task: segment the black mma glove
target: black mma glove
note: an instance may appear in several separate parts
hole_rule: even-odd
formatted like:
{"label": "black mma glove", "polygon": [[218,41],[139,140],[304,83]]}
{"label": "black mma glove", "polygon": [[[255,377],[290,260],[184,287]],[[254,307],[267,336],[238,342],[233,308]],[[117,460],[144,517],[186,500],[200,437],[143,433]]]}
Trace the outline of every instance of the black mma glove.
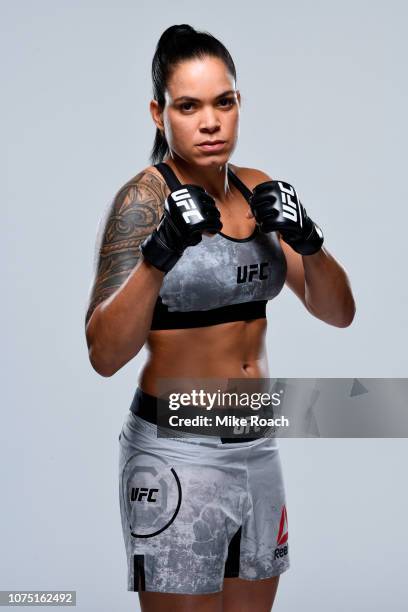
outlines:
{"label": "black mma glove", "polygon": [[174,267],[186,247],[196,245],[202,240],[202,232],[207,232],[213,234],[221,230],[222,226],[220,219],[220,213],[216,206],[213,198],[200,186],[187,184],[170,193],[164,204],[164,211],[158,226],[149,237],[145,239],[140,248],[144,258],[157,268],[166,273]]}
{"label": "black mma glove", "polygon": [[320,250],[324,240],[322,230],[308,216],[305,209],[302,205],[293,186],[283,181],[266,181],[256,186],[250,199],[250,205],[256,221],[263,232],[279,231],[283,240],[291,246],[294,250],[302,255],[311,255]]}

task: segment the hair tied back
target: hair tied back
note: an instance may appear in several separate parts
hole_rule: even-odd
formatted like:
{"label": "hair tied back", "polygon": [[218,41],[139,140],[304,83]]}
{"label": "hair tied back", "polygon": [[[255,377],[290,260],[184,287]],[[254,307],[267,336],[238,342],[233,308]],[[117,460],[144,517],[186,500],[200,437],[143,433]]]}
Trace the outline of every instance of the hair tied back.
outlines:
{"label": "hair tied back", "polygon": [[180,25],[175,25],[171,26],[164,31],[159,40],[158,46],[160,47],[164,46],[170,42],[175,41],[179,35],[189,35],[197,33],[190,25],[186,24],[182,24]]}

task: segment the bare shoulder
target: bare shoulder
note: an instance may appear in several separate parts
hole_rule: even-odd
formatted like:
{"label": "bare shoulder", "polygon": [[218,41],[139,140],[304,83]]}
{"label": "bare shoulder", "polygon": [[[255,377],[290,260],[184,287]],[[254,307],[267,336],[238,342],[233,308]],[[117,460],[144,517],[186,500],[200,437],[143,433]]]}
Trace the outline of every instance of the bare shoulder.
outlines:
{"label": "bare shoulder", "polygon": [[113,199],[100,218],[96,239],[94,259],[94,280],[90,291],[86,324],[97,306],[113,294],[124,282],[141,259],[140,246],[146,237],[150,235],[159,223],[168,189],[163,178],[154,167],[149,166],[127,181],[117,192]]}
{"label": "bare shoulder", "polygon": [[258,169],[245,167],[240,167],[233,164],[229,164],[232,170],[244,183],[248,188],[252,190],[256,185],[262,182],[268,181],[273,179],[270,175],[263,171]]}
{"label": "bare shoulder", "polygon": [[167,192],[167,186],[160,172],[153,166],[148,166],[126,182],[119,190],[114,198],[113,203],[116,209],[120,208],[124,204],[128,206],[139,204],[143,202],[161,199],[165,199]]}
{"label": "bare shoulder", "polygon": [[99,254],[104,255],[110,252],[116,252],[118,248],[136,247],[146,236],[150,234],[157,225],[163,210],[163,206],[167,193],[167,185],[155,168],[149,166],[130,179],[118,190],[111,203],[100,220],[98,236],[100,242]]}

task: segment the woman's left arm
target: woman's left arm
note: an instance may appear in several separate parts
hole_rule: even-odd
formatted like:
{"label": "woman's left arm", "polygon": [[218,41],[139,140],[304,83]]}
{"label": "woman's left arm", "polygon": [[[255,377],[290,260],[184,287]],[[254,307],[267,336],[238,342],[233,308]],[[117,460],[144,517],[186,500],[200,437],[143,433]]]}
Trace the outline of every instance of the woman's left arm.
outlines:
{"label": "woman's left arm", "polygon": [[[328,251],[324,242],[319,251],[311,255],[300,255],[280,237],[280,242],[287,261],[287,273],[286,284],[298,297],[312,315],[329,324],[338,327],[347,327],[352,323],[356,309],[354,300],[349,280],[345,270]],[[249,168],[240,168],[240,175],[243,181],[253,190],[257,184],[272,180],[270,176],[261,170]],[[245,217],[251,218],[255,215],[249,209]]]}
{"label": "woman's left arm", "polygon": [[324,245],[318,252],[312,255],[302,256],[296,252],[281,239],[281,245],[287,259],[287,273],[286,284],[299,298],[311,314],[328,324],[338,327],[347,327],[352,323],[356,309],[354,300],[349,280],[345,270],[328,251]]}

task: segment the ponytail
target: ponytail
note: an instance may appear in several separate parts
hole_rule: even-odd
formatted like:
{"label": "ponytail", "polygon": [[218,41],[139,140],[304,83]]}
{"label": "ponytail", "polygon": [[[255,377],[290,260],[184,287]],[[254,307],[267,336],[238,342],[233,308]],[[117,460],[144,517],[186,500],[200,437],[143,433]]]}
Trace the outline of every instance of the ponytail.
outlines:
{"label": "ponytail", "polygon": [[[209,33],[197,31],[188,24],[174,25],[165,30],[158,41],[152,63],[153,98],[157,101],[161,110],[165,108],[165,93],[169,78],[176,65],[183,61],[197,58],[201,59],[207,56],[217,57],[223,61],[232,76],[236,81],[236,69],[231,56],[223,44]],[[170,150],[164,134],[157,127],[153,146],[150,156],[151,163],[155,164],[162,161],[169,154]]]}

